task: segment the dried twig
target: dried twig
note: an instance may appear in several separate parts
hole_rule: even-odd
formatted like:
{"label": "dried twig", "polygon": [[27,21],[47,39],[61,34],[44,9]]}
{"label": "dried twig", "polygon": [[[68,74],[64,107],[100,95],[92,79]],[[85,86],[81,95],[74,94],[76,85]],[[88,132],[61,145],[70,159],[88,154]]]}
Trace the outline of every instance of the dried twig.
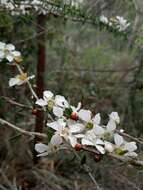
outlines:
{"label": "dried twig", "polygon": [[21,133],[24,135],[31,136],[39,136],[37,137],[47,138],[47,135],[43,133],[34,132],[28,131],[25,130],[20,128],[13,124],[1,118],[0,117],[0,122],[3,126],[4,125],[8,126]]}
{"label": "dried twig", "polygon": [[34,108],[32,106],[28,106],[20,103],[8,97],[2,96],[0,97],[2,98],[7,102],[11,104],[22,108],[29,109],[30,109],[30,110]]}

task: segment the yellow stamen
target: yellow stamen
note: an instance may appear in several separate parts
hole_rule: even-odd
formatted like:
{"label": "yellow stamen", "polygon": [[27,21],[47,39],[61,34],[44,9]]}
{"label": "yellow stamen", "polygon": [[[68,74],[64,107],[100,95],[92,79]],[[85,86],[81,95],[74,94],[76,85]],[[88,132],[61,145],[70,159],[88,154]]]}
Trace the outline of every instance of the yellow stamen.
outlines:
{"label": "yellow stamen", "polygon": [[14,58],[15,62],[18,64],[22,62],[23,60],[21,56],[17,56],[15,57]]}
{"label": "yellow stamen", "polygon": [[25,81],[28,77],[27,73],[24,73],[18,76],[18,77],[20,80]]}

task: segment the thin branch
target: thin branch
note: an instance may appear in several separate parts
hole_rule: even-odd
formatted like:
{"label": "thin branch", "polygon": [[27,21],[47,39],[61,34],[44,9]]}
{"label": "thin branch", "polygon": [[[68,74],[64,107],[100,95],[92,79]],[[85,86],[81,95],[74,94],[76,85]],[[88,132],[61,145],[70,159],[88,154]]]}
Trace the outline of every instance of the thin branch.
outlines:
{"label": "thin branch", "polygon": [[118,130],[116,130],[120,135],[128,138],[142,145],[143,145],[143,140],[141,140],[126,133],[122,132],[121,132]]}
{"label": "thin branch", "polygon": [[32,40],[38,36],[40,36],[44,33],[48,33],[48,31],[44,30],[46,31],[41,32],[37,34],[34,34],[29,37],[25,39],[18,40],[13,42],[14,44],[18,44],[28,41]]}
{"label": "thin branch", "polygon": [[111,153],[107,155],[110,156],[110,157],[120,161],[123,162],[127,163],[134,166],[139,166],[143,167],[143,161],[141,160],[137,160],[127,157],[119,156]]}
{"label": "thin branch", "polygon": [[[91,172],[91,171],[90,167],[86,164],[83,164],[83,168],[88,174],[94,184],[96,188],[96,190],[102,190],[97,182]],[[81,158],[80,157],[74,149],[72,149],[72,151],[75,155],[77,159],[81,162]]]}
{"label": "thin branch", "polygon": [[[143,161],[133,159],[129,157],[121,156],[111,153],[109,153],[106,155],[117,160],[130,164],[134,166],[143,166]],[[92,148],[87,147],[84,146],[83,145],[82,150],[92,153],[97,154],[101,154],[99,152]]]}
{"label": "thin branch", "polygon": [[8,97],[2,96],[0,97],[2,98],[9,103],[16,106],[23,108],[32,110],[34,108],[32,106],[28,106],[15,101]]}
{"label": "thin branch", "polygon": [[1,118],[0,117],[0,122],[3,126],[4,125],[8,126],[21,133],[24,135],[30,136],[34,137],[33,136],[43,137],[41,138],[47,138],[47,135],[43,133],[33,132],[27,131],[18,127],[15,125]]}
{"label": "thin branch", "polygon": [[134,66],[126,69],[91,69],[77,68],[64,68],[61,70],[62,69],[57,69],[52,72],[70,72],[72,71],[77,72],[75,71],[84,72],[91,72],[95,73],[93,72],[98,73],[118,73],[122,72],[120,73],[124,72],[122,73],[127,72],[132,72],[138,68],[138,66]]}

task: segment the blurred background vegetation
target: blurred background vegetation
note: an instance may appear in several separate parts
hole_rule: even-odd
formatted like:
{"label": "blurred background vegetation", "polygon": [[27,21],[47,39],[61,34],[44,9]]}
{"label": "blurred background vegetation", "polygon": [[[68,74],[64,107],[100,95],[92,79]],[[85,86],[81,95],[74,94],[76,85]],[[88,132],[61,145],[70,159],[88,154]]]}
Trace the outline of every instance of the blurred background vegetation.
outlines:
{"label": "blurred background vegetation", "polygon": [[[119,15],[125,17],[131,24],[132,30],[125,39],[122,35],[117,35],[105,29],[101,29],[91,24],[67,20],[62,17],[57,17],[50,14],[46,19],[46,25],[44,29],[46,37],[46,44],[46,67],[44,76],[45,88],[50,90],[57,94],[63,95],[75,106],[80,100],[85,108],[89,108],[95,113],[100,112],[105,122],[108,115],[111,111],[118,111],[121,118],[121,127],[135,136],[139,137],[143,137],[143,119],[142,115],[143,111],[143,4],[142,0],[90,0],[86,2],[86,11],[95,17],[103,14],[110,18]],[[13,189],[15,184],[25,190],[34,189],[77,189],[89,190],[96,189],[84,171],[79,168],[79,163],[73,159],[73,155],[60,153],[51,158],[41,159],[35,167],[32,162],[32,140],[22,136],[11,130],[0,126],[0,133],[1,137],[0,146],[0,188]],[[37,42],[37,17],[36,13],[31,13],[30,15],[12,16],[6,11],[0,10],[0,41],[13,43],[17,49],[21,51],[24,59],[24,67],[27,72],[36,75],[36,68],[38,55]],[[28,130],[33,130],[35,121],[35,117],[29,112],[15,106],[7,103],[3,97],[4,96],[25,104],[30,105],[31,95],[25,86],[8,88],[8,79],[17,73],[16,68],[7,66],[3,61],[0,65],[0,116]],[[95,177],[104,190],[125,189],[140,190],[143,188],[142,179],[143,175],[141,170],[123,165],[114,161],[104,160],[97,164],[89,154],[87,161],[92,166]]]}

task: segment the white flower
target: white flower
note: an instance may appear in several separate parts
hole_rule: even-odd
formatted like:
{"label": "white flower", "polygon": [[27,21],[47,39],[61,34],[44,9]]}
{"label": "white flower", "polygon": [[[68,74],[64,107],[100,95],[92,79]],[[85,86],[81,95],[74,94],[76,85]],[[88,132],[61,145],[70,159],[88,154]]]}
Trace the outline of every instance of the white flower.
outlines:
{"label": "white flower", "polygon": [[68,108],[69,108],[69,104],[67,100],[66,100],[64,96],[58,95],[56,95],[55,98],[54,103],[55,105],[53,107],[53,112],[55,116],[59,117],[59,118],[63,116],[64,112],[65,109]]}
{"label": "white flower", "polygon": [[107,17],[103,15],[102,15],[99,17],[100,21],[101,22],[105,24],[109,24],[107,23],[109,22]]}
{"label": "white flower", "polygon": [[17,85],[21,85],[25,83],[29,80],[34,78],[36,76],[33,75],[28,77],[27,74],[28,73],[24,73],[19,75],[18,75],[13,78],[12,77],[9,81],[9,86],[11,87]]}
{"label": "white flower", "polygon": [[111,140],[113,138],[116,127],[116,123],[112,120],[109,120],[108,124],[105,126],[101,126],[97,125],[93,128],[95,132],[96,135],[105,140]]}
{"label": "white flower", "polygon": [[54,115],[58,117],[59,118],[63,117],[63,116],[69,119],[71,119],[77,121],[78,119],[78,111],[79,111],[81,107],[81,103],[79,102],[77,106],[78,107],[71,106],[65,98],[65,97],[58,95],[56,96],[55,97],[54,103],[55,105],[53,107],[53,111]]}
{"label": "white flower", "polygon": [[78,113],[79,118],[83,121],[86,128],[89,129],[93,129],[95,134],[98,136],[102,135],[104,133],[104,129],[100,126],[101,118],[100,114],[98,113],[93,117],[92,118],[92,114],[90,110],[87,110],[81,109]]}
{"label": "white flower", "polygon": [[119,30],[120,31],[124,31],[129,27],[130,23],[127,22],[127,20],[120,16],[116,16],[117,23],[117,27]]}
{"label": "white flower", "polygon": [[101,123],[97,124],[96,125],[95,123],[93,128],[94,132],[96,135],[97,136],[100,138],[104,139],[105,140],[112,140],[112,139],[114,136],[116,128],[116,122],[111,118],[110,118],[106,126],[102,126],[98,125]]}
{"label": "white flower", "polygon": [[43,92],[43,99],[41,98],[35,102],[36,104],[42,107],[46,106],[47,104],[48,106],[48,101],[49,103],[50,99],[51,101],[54,95],[51,91],[49,91],[47,90]]}
{"label": "white flower", "polygon": [[105,154],[105,149],[103,148],[104,142],[95,135],[97,134],[95,134],[93,129],[88,131],[87,131],[83,138],[82,138],[81,142],[83,145],[94,146],[95,146],[98,151],[102,154]]}
{"label": "white flower", "polygon": [[116,123],[119,123],[120,121],[120,119],[117,112],[112,112],[109,116],[109,120],[106,126],[103,126],[102,129],[104,130],[103,137],[104,139],[108,138],[106,139],[110,138],[111,139],[114,135],[114,133],[116,129]]}
{"label": "white flower", "polygon": [[93,125],[99,125],[101,121],[101,117],[99,113],[97,113],[92,119],[92,114],[90,110],[81,109],[80,111],[79,109],[78,115],[81,120],[87,123],[93,123]]}
{"label": "white flower", "polygon": [[15,50],[15,46],[12,44],[6,44],[2,42],[0,42],[0,60],[4,59],[5,58],[10,62],[11,62],[16,58],[21,56],[21,53],[20,52]]}
{"label": "white flower", "polygon": [[78,125],[73,127],[73,126],[66,127],[68,126],[66,126],[66,122],[62,119],[57,120],[59,121],[55,121],[51,123],[47,123],[47,126],[55,130],[55,134],[52,136],[51,140],[51,144],[55,145],[59,145],[63,143],[63,139],[71,144],[72,148],[73,147],[77,144],[77,139],[73,134],[73,133],[77,133],[81,131],[80,126],[81,128],[80,124],[78,127]]}
{"label": "white flower", "polygon": [[122,151],[126,151],[125,152],[124,156],[136,157],[138,155],[134,152],[138,149],[137,148],[136,142],[126,142],[122,136],[118,134],[115,134],[114,137],[114,141],[117,149],[118,148],[122,150]]}

